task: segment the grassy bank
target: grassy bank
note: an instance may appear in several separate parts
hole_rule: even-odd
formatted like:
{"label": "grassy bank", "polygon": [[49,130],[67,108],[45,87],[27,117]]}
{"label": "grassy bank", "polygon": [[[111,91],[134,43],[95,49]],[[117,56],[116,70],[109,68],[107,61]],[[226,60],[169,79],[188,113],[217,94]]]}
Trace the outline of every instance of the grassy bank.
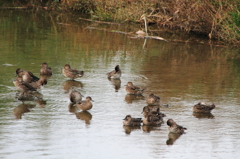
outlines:
{"label": "grassy bank", "polygon": [[175,0],[171,1],[167,0],[43,0],[39,5],[39,1],[35,0],[19,0],[17,3],[37,5],[48,6],[48,9],[70,10],[71,11],[83,12],[91,15],[92,19],[104,21],[111,21],[123,23],[124,22],[130,22],[143,23],[142,15],[146,15],[146,17],[148,24],[155,24],[159,26],[166,27],[173,29],[180,29],[187,32],[195,32],[206,35],[211,39],[217,39],[222,41],[240,46],[240,0]]}

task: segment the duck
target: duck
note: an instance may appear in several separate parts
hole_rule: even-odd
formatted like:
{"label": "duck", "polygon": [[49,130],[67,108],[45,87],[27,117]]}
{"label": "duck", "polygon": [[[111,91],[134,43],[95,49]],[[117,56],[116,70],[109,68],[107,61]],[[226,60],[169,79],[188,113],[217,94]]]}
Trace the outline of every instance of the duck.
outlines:
{"label": "duck", "polygon": [[69,97],[71,102],[74,103],[78,103],[82,101],[82,94],[78,91],[74,90],[70,92]]}
{"label": "duck", "polygon": [[125,89],[128,94],[137,95],[142,95],[142,94],[144,90],[145,89],[141,89],[140,87],[133,85],[133,83],[132,82],[128,82],[126,86],[125,84]]}
{"label": "duck", "polygon": [[144,125],[153,126],[157,126],[163,124],[163,120],[162,116],[158,115],[155,115],[152,114],[148,115],[145,119],[144,117],[143,124]]}
{"label": "duck", "polygon": [[21,68],[17,68],[19,69],[16,69],[16,75],[22,77],[22,78],[24,82],[29,82],[27,83],[35,82],[39,80],[39,78],[33,74],[33,73],[29,71],[23,70]]}
{"label": "duck", "polygon": [[142,122],[142,118],[132,118],[131,115],[126,115],[126,117],[122,120],[124,120],[123,123],[124,126],[140,126]]}
{"label": "duck", "polygon": [[186,130],[188,129],[184,127],[179,125],[172,119],[168,119],[167,122],[167,124],[169,127],[168,126],[169,132],[179,134],[183,134],[185,129]]}
{"label": "duck", "polygon": [[119,79],[120,78],[122,73],[121,74],[121,70],[119,66],[120,65],[116,65],[114,70],[110,72],[109,72],[106,74],[108,78],[115,79]]}
{"label": "duck", "polygon": [[17,79],[13,81],[13,83],[18,90],[22,92],[35,91],[37,90],[28,83],[22,80],[24,79],[21,77],[17,77]]}
{"label": "duck", "polygon": [[52,75],[52,71],[51,67],[48,67],[48,64],[45,62],[44,61],[41,65],[42,68],[40,70],[40,75]]}
{"label": "duck", "polygon": [[211,113],[211,112],[216,106],[214,104],[210,105],[203,102],[199,102],[199,103],[193,106],[193,112],[196,113]]}
{"label": "duck", "polygon": [[41,78],[37,81],[29,83],[30,85],[36,89],[40,89],[42,86],[47,84],[47,79],[43,78]]}
{"label": "duck", "polygon": [[160,115],[161,117],[165,117],[166,115],[164,113],[160,112],[160,107],[158,106],[147,106],[143,107],[142,115],[143,113],[144,117],[148,117],[147,116],[152,114],[153,115]]}
{"label": "duck", "polygon": [[152,93],[150,94],[149,94],[146,100],[147,104],[150,105],[160,105],[160,97],[155,95]]}
{"label": "duck", "polygon": [[74,79],[82,77],[84,75],[84,71],[80,71],[75,69],[71,69],[71,66],[69,64],[65,64],[64,68],[62,70],[62,74],[66,77],[72,79],[70,80],[74,80]]}
{"label": "duck", "polygon": [[92,105],[91,101],[93,101],[91,97],[89,95],[88,97],[87,95],[86,100],[81,101],[77,103],[76,102],[76,106],[82,110],[82,111],[86,111],[92,109],[93,105]]}

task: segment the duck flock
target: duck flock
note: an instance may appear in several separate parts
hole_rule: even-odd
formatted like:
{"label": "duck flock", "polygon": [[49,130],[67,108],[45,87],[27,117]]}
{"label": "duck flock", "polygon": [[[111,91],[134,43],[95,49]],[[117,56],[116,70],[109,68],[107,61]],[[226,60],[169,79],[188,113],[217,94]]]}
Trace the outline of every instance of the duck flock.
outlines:
{"label": "duck flock", "polygon": [[[45,61],[44,62],[40,71],[41,78],[39,78],[29,71],[24,70],[20,69],[21,68],[16,69],[16,74],[17,78],[13,82],[15,86],[20,92],[17,98],[20,100],[26,100],[30,99],[33,100],[37,100],[41,99],[41,98],[37,90],[41,88],[42,86],[47,84],[47,80],[52,74],[52,70]],[[164,122],[163,119],[166,115],[160,111],[160,97],[152,93],[147,96],[146,102],[148,106],[143,107],[142,113],[145,118],[135,118],[130,115],[126,115],[124,119],[123,124],[125,126],[131,127],[144,125],[157,126],[161,125]],[[83,111],[87,111],[93,108],[92,100],[90,96],[86,96],[86,100],[82,100],[82,95],[79,91],[72,89],[68,96],[70,100],[72,105],[79,108]],[[70,64],[66,64],[62,70],[62,74],[66,77],[72,80],[83,77],[85,71],[81,71],[71,68]],[[199,103],[193,106],[193,113],[209,113],[215,108],[215,104],[207,104],[203,102],[199,102]],[[183,134],[187,128],[179,125],[172,119],[168,119],[167,124],[170,132],[172,133]],[[145,89],[139,87],[134,85],[130,80],[125,86],[125,89],[128,94],[139,96],[137,95],[142,95]],[[107,73],[107,78],[112,79],[120,79],[122,73],[119,65],[117,65],[113,71]]]}

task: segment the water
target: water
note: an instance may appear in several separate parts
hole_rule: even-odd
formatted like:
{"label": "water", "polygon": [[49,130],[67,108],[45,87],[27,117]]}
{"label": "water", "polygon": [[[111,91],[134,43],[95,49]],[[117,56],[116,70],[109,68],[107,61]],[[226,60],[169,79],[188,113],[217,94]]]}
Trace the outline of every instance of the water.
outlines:
{"label": "water", "polygon": [[[119,30],[127,32],[139,30],[129,25],[113,26],[97,24],[93,26],[101,29],[85,29],[93,24],[89,22],[66,18],[46,12],[38,13],[31,11],[18,11],[0,10],[0,25],[0,75],[0,135],[0,157],[5,158],[116,158],[235,158],[239,155],[239,133],[240,129],[239,122],[240,117],[239,112],[240,98],[239,94],[240,82],[240,63],[239,50],[230,48],[211,45],[205,45],[198,42],[187,43],[177,42],[167,42],[148,39],[145,45],[143,39],[130,38],[130,35],[109,32],[109,30]],[[39,101],[22,102],[15,99],[17,91],[12,82],[15,78],[15,69],[20,68],[31,71],[39,77],[40,63],[47,62],[52,69],[54,73],[44,87],[40,91],[46,103]],[[150,127],[144,126],[135,128],[123,127],[122,120],[126,115],[130,114],[135,117],[142,117],[142,109],[146,104],[145,98],[149,93],[153,93],[161,97],[161,111],[167,115],[164,119],[165,123],[159,127]],[[91,111],[85,112],[69,107],[70,102],[68,96],[69,90],[73,85],[85,96],[91,96],[94,101]],[[61,70],[67,62],[74,68],[85,71],[85,76],[75,81],[70,81],[62,75]],[[192,107],[200,101],[216,104],[216,108],[208,115],[193,114]],[[179,124],[188,128],[186,134],[180,135],[169,134],[166,122],[170,117]],[[136,85],[147,89],[143,96],[132,96],[125,94],[124,85],[130,80]],[[118,63],[123,72],[121,80],[113,80],[109,81],[106,77],[106,73],[114,69]],[[169,39],[174,38],[174,34],[166,34],[162,31],[162,36]]]}

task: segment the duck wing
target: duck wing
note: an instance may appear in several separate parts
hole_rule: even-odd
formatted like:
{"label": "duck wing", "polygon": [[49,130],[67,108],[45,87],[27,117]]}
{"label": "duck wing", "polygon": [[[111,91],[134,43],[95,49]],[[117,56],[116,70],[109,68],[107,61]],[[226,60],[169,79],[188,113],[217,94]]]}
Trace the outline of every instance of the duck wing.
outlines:
{"label": "duck wing", "polygon": [[32,77],[33,81],[38,81],[39,79],[39,78],[35,76],[32,72],[28,71],[26,72]]}

